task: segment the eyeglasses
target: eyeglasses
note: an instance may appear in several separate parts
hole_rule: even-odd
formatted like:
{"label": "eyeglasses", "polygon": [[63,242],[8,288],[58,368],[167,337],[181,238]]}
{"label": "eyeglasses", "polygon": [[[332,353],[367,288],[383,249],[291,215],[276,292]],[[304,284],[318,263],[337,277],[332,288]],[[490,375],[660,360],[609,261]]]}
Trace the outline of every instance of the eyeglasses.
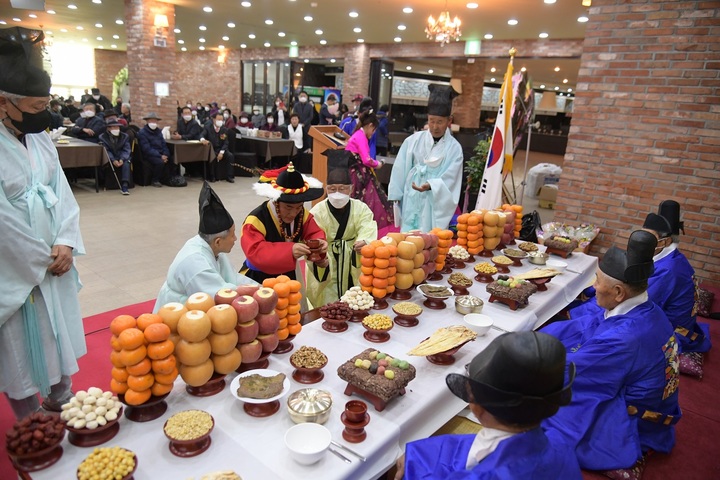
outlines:
{"label": "eyeglasses", "polygon": [[326,187],[326,189],[328,194],[336,193],[340,192],[343,193],[347,193],[349,194],[352,190],[352,186],[350,185],[334,185],[330,186],[330,185]]}

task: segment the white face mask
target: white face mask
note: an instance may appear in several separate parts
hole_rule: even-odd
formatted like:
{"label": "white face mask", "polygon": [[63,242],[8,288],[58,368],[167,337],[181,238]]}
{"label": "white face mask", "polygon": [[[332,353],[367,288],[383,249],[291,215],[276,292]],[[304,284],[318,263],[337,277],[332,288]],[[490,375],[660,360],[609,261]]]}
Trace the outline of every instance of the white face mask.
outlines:
{"label": "white face mask", "polygon": [[94,95],[92,96],[95,100],[99,100],[100,96],[101,95]]}
{"label": "white face mask", "polygon": [[85,118],[86,117],[86,113],[84,110],[80,112],[80,116],[81,118]]}
{"label": "white face mask", "polygon": [[216,120],[215,123],[216,127],[218,127],[218,128],[223,126],[224,124],[225,123],[221,120]]}
{"label": "white face mask", "polygon": [[266,120],[268,124],[273,124],[274,122],[274,118],[272,117],[268,117],[270,118],[266,118],[268,119]]}
{"label": "white face mask", "polygon": [[328,195],[328,200],[332,206],[338,209],[345,207],[349,201],[350,197],[348,194],[340,193],[341,192],[336,192]]}
{"label": "white face mask", "polygon": [[95,113],[94,111],[90,110],[83,112],[85,113],[84,117],[86,118],[90,118],[94,117]]}
{"label": "white face mask", "polygon": [[183,115],[182,119],[183,118],[186,122],[188,122],[192,120],[192,116],[190,115]]}
{"label": "white face mask", "polygon": [[221,109],[224,110],[228,107],[227,106],[223,104],[222,106],[221,104]]}
{"label": "white face mask", "polygon": [[240,123],[243,124],[247,123],[248,121],[249,120],[245,117],[241,117],[240,119]]}
{"label": "white face mask", "polygon": [[223,118],[227,119],[230,116],[229,113],[223,113]]}
{"label": "white face mask", "polygon": [[307,97],[300,97],[299,100],[300,103],[306,103],[307,101]]}
{"label": "white face mask", "polygon": [[120,132],[120,130],[118,129],[112,129],[110,131],[113,136],[119,136]]}
{"label": "white face mask", "polygon": [[148,123],[148,126],[151,130],[155,130],[157,128],[158,124],[153,122],[154,123]]}
{"label": "white face mask", "polygon": [[193,110],[192,112],[192,116],[196,116],[197,115],[197,111]]}
{"label": "white face mask", "polygon": [[189,108],[193,107],[192,106],[192,104],[189,103],[185,105],[188,107]]}
{"label": "white face mask", "polygon": [[275,104],[275,106],[279,107],[281,103],[280,101],[276,101]]}

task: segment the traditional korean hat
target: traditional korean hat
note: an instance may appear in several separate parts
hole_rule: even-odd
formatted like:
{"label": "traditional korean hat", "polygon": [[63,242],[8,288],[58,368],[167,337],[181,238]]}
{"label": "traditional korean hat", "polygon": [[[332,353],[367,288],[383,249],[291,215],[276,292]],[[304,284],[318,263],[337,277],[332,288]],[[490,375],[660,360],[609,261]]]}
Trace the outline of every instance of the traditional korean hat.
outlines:
{"label": "traditional korean hat", "polygon": [[642,230],[635,230],[630,236],[628,241],[627,252],[614,246],[607,251],[599,264],[599,269],[604,273],[616,279],[629,284],[642,283],[651,277],[654,271],[653,257],[657,243],[657,239],[652,233]]}
{"label": "traditional korean hat", "polygon": [[205,181],[201,190],[199,197],[199,211],[200,217],[199,228],[199,232],[208,235],[216,234],[230,229],[235,224],[233,219],[207,181]]}
{"label": "traditional korean hat", "polygon": [[156,112],[149,112],[145,117],[144,115],[143,120],[147,120],[151,119],[162,120],[158,115]]}
{"label": "traditional korean hat", "polygon": [[258,195],[270,198],[276,201],[287,203],[301,203],[314,200],[320,198],[324,193],[322,182],[310,176],[306,176],[295,170],[293,163],[291,161],[285,170],[276,170],[278,176],[273,179],[268,171],[263,174],[269,181],[263,182],[259,182],[253,185],[253,189]]}
{"label": "traditional korean hat", "polygon": [[13,94],[32,97],[48,97],[51,85],[51,79],[43,67],[43,45],[44,35],[41,30],[34,30],[21,27],[13,27],[0,30],[0,90]]}
{"label": "traditional korean hat", "polygon": [[657,233],[659,238],[662,239],[671,236],[672,232],[672,228],[670,224],[667,219],[659,215],[653,213],[649,213],[646,217],[645,222],[641,228],[651,230]]}
{"label": "traditional korean hat", "polygon": [[338,184],[347,185],[352,183],[350,177],[349,168],[350,160],[352,153],[345,150],[337,149],[327,149],[322,153],[328,158],[327,169],[328,173],[326,183],[328,185]]}
{"label": "traditional korean hat", "polygon": [[451,86],[445,86],[437,84],[431,84],[427,86],[430,93],[428,104],[428,115],[432,115],[445,117],[449,117],[452,112],[452,100],[460,94]]}
{"label": "traditional korean hat", "polygon": [[673,200],[665,200],[660,203],[658,211],[658,214],[666,219],[670,225],[672,230],[672,235],[679,235],[680,231],[684,234],[684,222],[680,221],[680,204]]}
{"label": "traditional korean hat", "polygon": [[122,127],[123,125],[119,122],[116,120],[112,120],[106,123],[106,125],[107,128],[118,126],[116,127]]}
{"label": "traditional korean hat", "polygon": [[575,365],[571,362],[568,368],[569,380],[565,386],[566,350],[562,343],[553,336],[538,332],[514,332],[504,334],[492,341],[489,346],[475,357],[468,366],[467,371],[468,375],[451,374],[446,377],[446,382],[449,388],[456,396],[469,403],[476,403],[485,409],[502,422],[510,424],[533,425],[555,414],[561,406],[569,404],[571,399],[571,386],[575,377]]}

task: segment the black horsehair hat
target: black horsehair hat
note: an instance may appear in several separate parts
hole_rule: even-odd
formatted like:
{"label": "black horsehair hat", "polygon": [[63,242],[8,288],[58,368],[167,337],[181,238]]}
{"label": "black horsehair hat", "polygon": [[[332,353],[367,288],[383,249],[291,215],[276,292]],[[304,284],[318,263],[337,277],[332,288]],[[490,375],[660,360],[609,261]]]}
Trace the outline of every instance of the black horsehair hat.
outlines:
{"label": "black horsehair hat", "polygon": [[641,283],[648,280],[654,272],[654,265],[653,258],[655,249],[657,245],[657,238],[652,233],[642,230],[635,230],[629,237],[626,251],[613,246],[606,252],[599,264],[599,269],[604,273],[624,283],[631,284]]}
{"label": "black horsehair hat", "polygon": [[[285,170],[281,171],[276,178],[271,178],[269,182],[258,182],[253,185],[253,189],[257,195],[267,197],[275,201],[292,204],[301,203],[314,200],[320,198],[324,193],[323,184],[319,180],[296,171],[292,162],[290,162]],[[268,175],[267,171],[264,175]]]}
{"label": "black horsehair hat", "polygon": [[428,115],[431,115],[447,117],[451,116],[453,99],[460,94],[451,86],[445,86],[437,84],[431,84],[427,86],[430,93],[428,104]]}
{"label": "black horsehair hat", "polygon": [[0,90],[13,94],[32,97],[48,97],[51,85],[50,77],[43,67],[43,45],[44,35],[42,31],[18,27],[0,29]]}
{"label": "black horsehair hat", "polygon": [[666,219],[670,225],[672,230],[672,235],[679,235],[680,231],[684,233],[684,222],[680,221],[680,205],[677,201],[671,200],[665,200],[660,203],[658,210],[658,214]]}
{"label": "black horsehair hat", "polygon": [[539,332],[512,332],[501,335],[491,342],[489,346],[475,357],[467,367],[468,376],[457,374],[449,374],[446,378],[447,387],[457,396],[466,402],[478,404],[503,423],[511,425],[533,425],[555,414],[561,406],[569,404],[571,399],[571,386],[575,377],[575,366],[572,362],[568,367],[568,381],[565,386],[566,350],[562,343],[553,336]]}
{"label": "black horsehair hat", "polygon": [[646,218],[642,227],[643,229],[647,229],[656,232],[659,238],[662,239],[671,236],[672,232],[672,228],[670,224],[666,218],[662,216],[653,213],[649,213]]}
{"label": "black horsehair hat", "polygon": [[345,150],[337,149],[328,149],[321,153],[328,158],[327,167],[327,171],[328,171],[326,183],[328,185],[338,184],[347,185],[352,183],[349,172],[349,163],[352,153]]}
{"label": "black horsehair hat", "polygon": [[207,181],[205,181],[201,190],[199,197],[199,212],[200,216],[199,227],[199,232],[207,235],[211,235],[223,232],[231,228],[235,224],[233,219]]}

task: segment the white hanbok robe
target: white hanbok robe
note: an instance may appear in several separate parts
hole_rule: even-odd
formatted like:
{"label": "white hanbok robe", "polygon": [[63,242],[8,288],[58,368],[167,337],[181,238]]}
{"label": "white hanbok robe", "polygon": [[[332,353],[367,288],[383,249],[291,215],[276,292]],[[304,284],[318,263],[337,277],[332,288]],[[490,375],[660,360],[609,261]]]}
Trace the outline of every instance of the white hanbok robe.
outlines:
{"label": "white hanbok robe", "polygon": [[[388,200],[399,201],[401,210],[401,231],[419,230],[427,232],[436,227],[443,229],[447,228],[456,210],[460,198],[463,170],[463,154],[461,146],[452,136],[449,128],[436,144],[429,131],[418,132],[407,138],[403,143],[393,164],[388,191]],[[420,192],[412,188],[413,182],[419,187],[428,182],[431,187],[430,191]]]}
{"label": "white hanbok robe", "polygon": [[[79,368],[76,359],[87,353],[78,296],[81,285],[74,265],[61,277],[54,276],[47,270],[53,260],[50,256],[52,245],[65,245],[73,248],[73,255],[83,255],[85,251],[79,228],[79,208],[60,165],[56,149],[47,133],[31,134],[24,137],[26,147],[10,132],[0,124],[0,253],[0,283],[3,289],[3,299],[0,303],[0,389],[13,399],[22,399],[37,393],[40,387],[32,379],[31,354],[28,345],[42,345],[49,385],[58,384],[62,375],[73,375]],[[22,307],[29,298],[33,298],[40,336],[32,341],[27,338]]]}
{"label": "white hanbok robe", "polygon": [[216,259],[209,244],[198,235],[188,240],[176,256],[168,271],[167,279],[161,288],[153,311],[157,312],[161,307],[170,302],[178,302],[184,304],[190,295],[200,292],[204,292],[214,296],[216,292],[224,288],[230,288],[234,289],[240,284],[258,285],[254,281],[241,274],[233,267],[227,254],[221,252]]}

